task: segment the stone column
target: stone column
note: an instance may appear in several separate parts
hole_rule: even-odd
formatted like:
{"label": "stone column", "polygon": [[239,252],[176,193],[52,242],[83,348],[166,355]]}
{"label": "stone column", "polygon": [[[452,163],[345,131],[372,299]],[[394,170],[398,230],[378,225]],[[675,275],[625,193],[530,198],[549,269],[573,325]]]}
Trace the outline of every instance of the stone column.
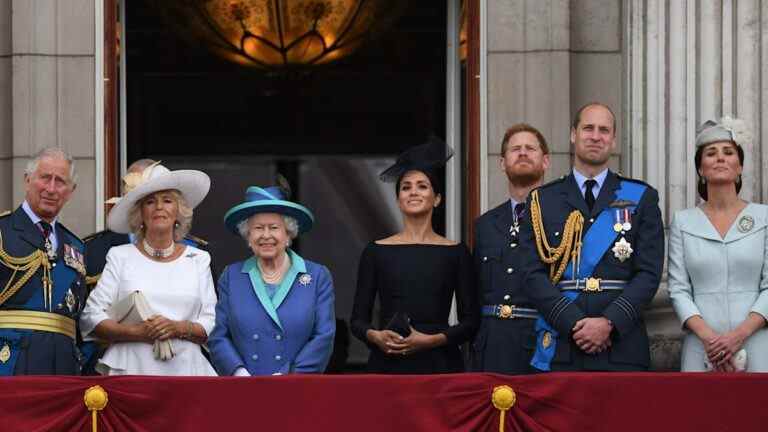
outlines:
{"label": "stone column", "polygon": [[0,208],[15,208],[24,198],[23,173],[30,156],[45,146],[60,146],[75,157],[80,180],[72,199],[61,215],[62,221],[78,234],[87,234],[95,228],[95,126],[94,21],[95,4],[93,0],[0,0],[0,173]]}
{"label": "stone column", "polygon": [[568,128],[571,105],[571,63],[570,59],[569,4],[568,0],[487,0],[487,68],[488,90],[487,96],[488,126],[487,162],[488,208],[492,208],[508,198],[504,174],[499,165],[500,143],[506,129],[513,124],[524,121],[538,128],[548,141],[552,152],[552,167],[547,178],[552,178],[567,170],[570,165],[569,134]]}
{"label": "stone column", "polygon": [[11,208],[12,203],[11,193],[12,189],[11,175],[12,143],[12,90],[11,28],[11,0],[0,0],[0,212]]}

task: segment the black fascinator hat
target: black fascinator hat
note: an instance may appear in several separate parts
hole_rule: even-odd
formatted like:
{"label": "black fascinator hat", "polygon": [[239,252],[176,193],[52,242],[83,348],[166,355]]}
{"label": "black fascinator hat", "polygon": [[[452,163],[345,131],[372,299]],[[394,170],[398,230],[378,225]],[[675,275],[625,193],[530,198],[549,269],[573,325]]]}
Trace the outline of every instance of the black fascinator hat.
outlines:
{"label": "black fascinator hat", "polygon": [[380,180],[384,182],[393,183],[399,186],[400,181],[404,174],[410,171],[418,171],[422,172],[428,176],[432,184],[435,191],[439,193],[439,185],[435,172],[444,167],[446,163],[453,155],[453,150],[448,146],[439,138],[433,135],[428,138],[426,143],[412,147],[399,155],[395,163],[380,174]]}

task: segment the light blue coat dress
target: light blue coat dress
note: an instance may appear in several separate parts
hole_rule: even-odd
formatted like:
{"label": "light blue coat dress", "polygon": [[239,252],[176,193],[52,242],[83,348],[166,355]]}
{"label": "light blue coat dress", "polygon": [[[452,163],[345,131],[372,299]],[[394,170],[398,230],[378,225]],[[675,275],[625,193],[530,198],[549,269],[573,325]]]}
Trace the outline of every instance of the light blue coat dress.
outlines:
{"label": "light blue coat dress", "polygon": [[335,331],[334,293],[331,275],[326,267],[303,259],[290,250],[291,266],[271,300],[263,283],[254,257],[226,267],[218,282],[219,299],[216,308],[216,323],[208,342],[213,363],[220,375],[232,375],[238,367],[245,367],[251,375],[265,375],[295,373],[323,373],[332,353]]}
{"label": "light blue coat dress", "polygon": [[[768,206],[749,203],[738,216],[723,239],[701,209],[697,207],[675,212],[670,229],[669,242],[669,292],[676,313],[682,323],[694,315],[700,315],[711,328],[720,333],[734,329],[752,312],[768,317],[768,217]],[[752,335],[744,344],[747,353],[747,370],[754,372],[768,372],[768,329],[763,328]],[[706,356],[702,342],[691,332],[687,331],[683,344],[681,367],[682,371],[705,371],[704,361]]]}

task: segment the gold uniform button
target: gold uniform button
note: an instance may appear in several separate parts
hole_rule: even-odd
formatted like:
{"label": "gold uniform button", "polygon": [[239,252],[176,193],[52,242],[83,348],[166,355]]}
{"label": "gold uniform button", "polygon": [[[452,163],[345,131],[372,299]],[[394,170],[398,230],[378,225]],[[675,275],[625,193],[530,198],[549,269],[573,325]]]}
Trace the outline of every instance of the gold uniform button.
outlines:
{"label": "gold uniform button", "polygon": [[486,257],[485,255],[482,259],[483,262],[486,262],[488,259],[487,255]]}
{"label": "gold uniform button", "polygon": [[514,269],[510,267],[511,268],[507,268],[507,270],[506,270],[508,274],[512,274],[514,271]]}

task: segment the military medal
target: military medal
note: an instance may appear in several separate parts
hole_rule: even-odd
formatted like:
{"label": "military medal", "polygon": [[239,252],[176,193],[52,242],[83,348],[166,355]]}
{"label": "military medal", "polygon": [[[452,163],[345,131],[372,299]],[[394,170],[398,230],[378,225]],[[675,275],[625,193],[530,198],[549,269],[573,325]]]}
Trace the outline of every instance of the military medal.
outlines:
{"label": "military medal", "polygon": [[744,215],[739,219],[737,227],[740,232],[745,233],[751,231],[754,225],[754,219],[749,215]]}
{"label": "military medal", "polygon": [[633,251],[630,243],[622,236],[620,240],[615,243],[612,249],[615,257],[621,262],[623,262],[630,258]]}
{"label": "military medal", "polygon": [[76,270],[78,273],[85,274],[85,270],[84,257],[82,253],[75,248],[65,243],[64,248],[64,261],[66,265]]}
{"label": "military medal", "polygon": [[48,256],[49,261],[55,261],[56,259],[56,252],[53,247],[52,243],[48,237],[46,237],[44,242],[44,246],[46,250],[47,258]]}
{"label": "military medal", "polygon": [[9,360],[11,356],[11,352],[10,347],[6,342],[0,350],[0,363],[5,363]]}
{"label": "military medal", "polygon": [[76,303],[76,299],[74,295],[71,290],[70,288],[66,293],[65,298],[65,302],[68,309],[71,314],[72,312],[73,314]]}
{"label": "military medal", "polygon": [[631,218],[631,212],[627,207],[622,209],[616,209],[614,215],[615,222],[613,226],[614,231],[618,233],[624,233],[632,229]]}

